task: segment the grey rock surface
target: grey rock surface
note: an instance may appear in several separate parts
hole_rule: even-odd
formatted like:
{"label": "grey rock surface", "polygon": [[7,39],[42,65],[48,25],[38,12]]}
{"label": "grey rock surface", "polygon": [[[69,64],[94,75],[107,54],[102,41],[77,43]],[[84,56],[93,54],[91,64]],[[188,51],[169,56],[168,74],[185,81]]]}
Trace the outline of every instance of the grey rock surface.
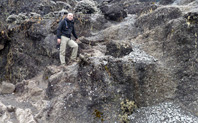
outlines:
{"label": "grey rock surface", "polygon": [[96,11],[96,6],[95,8],[94,4],[89,4],[91,3],[80,1],[82,2],[78,2],[78,3],[75,7],[75,12],[80,12],[84,14],[94,14]]}
{"label": "grey rock surface", "polygon": [[[86,0],[38,0],[32,1],[28,0],[14,1],[2,0],[0,3],[0,43],[3,47],[0,51],[0,82],[7,81],[11,83],[16,87],[13,94],[8,94],[0,95],[1,114],[0,118],[0,122],[13,121],[17,123],[31,121],[41,123],[63,123],[67,121],[74,123],[99,122],[135,122],[139,123],[144,122],[190,122],[197,121],[198,108],[197,59],[198,50],[197,49],[197,31],[198,27],[197,18],[197,1],[185,0],[182,4],[182,0],[172,1],[166,1],[162,4],[163,0],[154,2],[150,0]],[[58,25],[64,13],[74,11],[76,32],[80,40],[78,53],[79,61],[69,65],[60,65],[59,56],[59,51],[56,47],[56,33]],[[16,19],[11,24],[5,21],[11,15],[17,15]],[[67,48],[66,55],[66,63],[69,59],[71,54],[71,48]],[[93,8],[96,8],[96,13],[81,13],[85,10],[89,10]],[[86,5],[80,6],[82,2],[91,4],[91,7]],[[77,14],[75,12],[79,8]]]}
{"label": "grey rock surface", "polygon": [[116,41],[118,42],[114,41],[111,41],[106,44],[107,49],[105,55],[110,55],[116,57],[122,57],[127,55],[132,52],[132,48],[130,43],[128,42],[124,42]]}
{"label": "grey rock surface", "polygon": [[0,93],[3,94],[9,94],[13,93],[15,89],[15,85],[11,83],[6,82],[2,82],[1,86],[0,87]]}
{"label": "grey rock surface", "polygon": [[104,15],[105,15],[106,19],[112,20],[115,21],[120,21],[126,17],[127,17],[127,13],[126,12],[121,4],[111,4],[105,5],[105,3],[103,4],[101,4],[100,7],[101,10]]}
{"label": "grey rock surface", "polygon": [[183,123],[193,123],[198,122],[198,117],[194,116],[191,112],[187,111],[185,110],[187,109],[183,109],[181,105],[174,102],[166,102],[164,103],[163,103],[149,107],[145,107],[138,109],[135,113],[130,116],[129,117],[131,123],[157,123],[161,122],[168,123],[172,122]]}

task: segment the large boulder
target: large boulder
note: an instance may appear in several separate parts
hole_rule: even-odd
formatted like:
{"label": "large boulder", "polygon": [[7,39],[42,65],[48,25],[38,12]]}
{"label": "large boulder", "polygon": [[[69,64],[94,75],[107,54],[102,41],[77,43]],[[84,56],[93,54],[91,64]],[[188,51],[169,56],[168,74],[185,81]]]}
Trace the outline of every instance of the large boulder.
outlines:
{"label": "large boulder", "polygon": [[75,8],[75,12],[78,13],[76,12],[80,12],[84,14],[92,14],[96,12],[96,7],[94,5],[87,2],[86,2],[80,1],[82,2],[78,2]]}
{"label": "large boulder", "polygon": [[11,83],[6,82],[2,82],[0,88],[0,93],[3,94],[9,94],[13,93],[15,89],[15,85],[14,85]]}
{"label": "large boulder", "polygon": [[116,21],[120,21],[124,19],[126,16],[127,18],[127,14],[122,5],[116,4],[109,4],[111,5],[107,4],[101,4],[100,8],[102,12],[105,16],[106,19]]}

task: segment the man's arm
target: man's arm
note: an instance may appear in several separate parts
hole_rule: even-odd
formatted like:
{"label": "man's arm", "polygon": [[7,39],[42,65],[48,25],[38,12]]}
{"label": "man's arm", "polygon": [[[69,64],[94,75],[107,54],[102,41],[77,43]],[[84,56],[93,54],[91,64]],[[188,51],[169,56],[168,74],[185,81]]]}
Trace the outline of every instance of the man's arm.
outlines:
{"label": "man's arm", "polygon": [[63,22],[62,20],[59,24],[57,31],[57,38],[60,39],[61,39],[61,33]]}
{"label": "man's arm", "polygon": [[75,40],[78,40],[78,38],[75,31],[75,30],[74,26],[72,32],[73,36],[77,39]]}

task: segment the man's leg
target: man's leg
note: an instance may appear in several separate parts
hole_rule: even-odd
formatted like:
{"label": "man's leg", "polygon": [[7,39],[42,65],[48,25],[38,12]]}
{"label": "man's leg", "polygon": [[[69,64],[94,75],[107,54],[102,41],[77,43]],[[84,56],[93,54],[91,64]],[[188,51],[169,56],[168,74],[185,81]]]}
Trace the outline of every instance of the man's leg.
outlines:
{"label": "man's leg", "polygon": [[66,46],[69,39],[70,38],[64,37],[66,36],[61,36],[61,40],[60,49],[60,54],[59,54],[60,56],[60,60],[61,64],[65,64],[65,57],[66,47],[68,46]]}
{"label": "man's leg", "polygon": [[72,60],[76,60],[78,49],[78,45],[75,41],[71,40],[69,40],[68,45],[72,48],[73,48],[72,52],[71,57]]}

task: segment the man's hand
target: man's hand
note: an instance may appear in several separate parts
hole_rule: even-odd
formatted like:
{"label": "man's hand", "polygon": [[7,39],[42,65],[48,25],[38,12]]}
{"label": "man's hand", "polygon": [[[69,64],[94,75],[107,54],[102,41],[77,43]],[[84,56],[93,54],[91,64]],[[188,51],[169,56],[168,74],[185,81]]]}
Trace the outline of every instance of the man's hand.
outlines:
{"label": "man's hand", "polygon": [[78,39],[76,39],[77,44],[79,42],[81,41]]}
{"label": "man's hand", "polygon": [[78,39],[76,39],[77,44],[83,43]]}
{"label": "man's hand", "polygon": [[57,43],[60,44],[61,43],[61,39],[57,39]]}

